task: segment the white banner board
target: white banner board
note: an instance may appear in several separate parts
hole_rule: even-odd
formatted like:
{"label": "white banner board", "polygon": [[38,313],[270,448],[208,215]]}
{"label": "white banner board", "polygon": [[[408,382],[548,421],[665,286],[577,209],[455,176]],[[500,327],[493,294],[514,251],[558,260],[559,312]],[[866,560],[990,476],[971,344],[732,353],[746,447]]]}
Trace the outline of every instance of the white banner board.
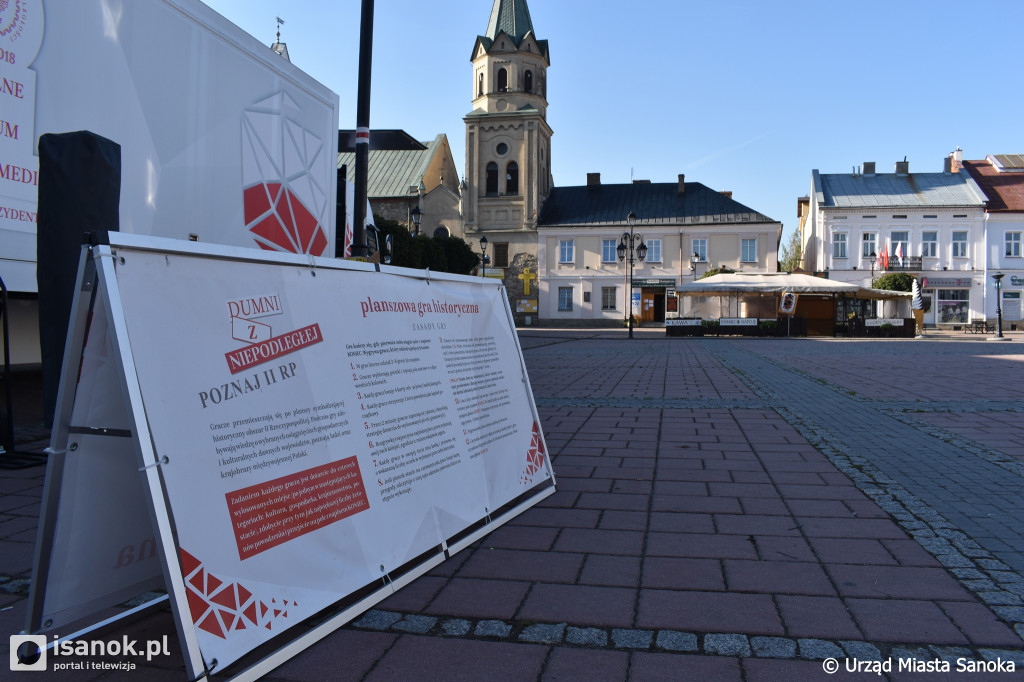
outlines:
{"label": "white banner board", "polygon": [[42,134],[88,130],[121,144],[121,231],[183,239],[194,233],[200,241],[317,255],[333,255],[336,197],[338,96],[198,0],[11,0],[0,3],[0,275],[11,291],[36,291],[36,204],[38,177],[37,139]]}
{"label": "white banner board", "polygon": [[[111,247],[97,247],[99,292],[114,338],[106,365],[122,369],[130,419],[102,418],[134,425],[139,487],[146,481],[173,602],[178,603],[184,646],[193,638],[206,665],[216,658],[218,671],[303,620],[376,584],[383,599],[394,576],[408,573],[412,563],[433,565],[460,547],[462,535],[479,527],[485,532],[513,506],[530,505],[554,491],[554,480],[503,286],[491,280],[391,268],[379,273],[369,264],[284,256],[259,259],[245,251],[111,233]],[[44,619],[57,620],[62,612],[80,612],[61,602],[62,584],[33,586],[46,595]],[[66,437],[78,446],[62,460],[88,462],[90,444],[72,430]],[[86,576],[117,589],[116,571],[95,568],[104,575]],[[51,553],[53,567],[63,564],[69,549],[57,543]],[[78,483],[103,487],[87,470],[80,470]],[[81,518],[101,517],[100,501]],[[127,543],[140,542],[134,529]],[[75,531],[89,531],[82,519]]]}

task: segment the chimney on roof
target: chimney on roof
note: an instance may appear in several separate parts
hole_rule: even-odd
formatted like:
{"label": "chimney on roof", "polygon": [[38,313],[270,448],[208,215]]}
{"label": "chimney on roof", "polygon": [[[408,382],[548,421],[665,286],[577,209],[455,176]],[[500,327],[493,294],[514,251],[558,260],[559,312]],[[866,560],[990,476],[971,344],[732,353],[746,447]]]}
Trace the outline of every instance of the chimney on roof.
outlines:
{"label": "chimney on roof", "polygon": [[944,160],[944,172],[951,173],[957,173],[964,167],[962,161],[962,151],[958,146],[955,151],[948,154],[948,155]]}
{"label": "chimney on roof", "polygon": [[871,176],[875,175],[876,169],[876,163],[873,161],[869,162],[864,162],[863,167],[863,174],[866,176]]}
{"label": "chimney on roof", "polygon": [[678,195],[682,197],[685,193],[685,174],[678,174]]}
{"label": "chimney on roof", "polygon": [[909,175],[909,163],[906,156],[903,161],[897,161],[895,164],[895,173],[898,175]]}
{"label": "chimney on roof", "polygon": [[724,190],[724,189],[719,192],[727,198],[731,199],[733,195],[733,192],[729,190]]}
{"label": "chimney on roof", "polygon": [[600,173],[587,173],[587,186],[601,186],[601,177]]}

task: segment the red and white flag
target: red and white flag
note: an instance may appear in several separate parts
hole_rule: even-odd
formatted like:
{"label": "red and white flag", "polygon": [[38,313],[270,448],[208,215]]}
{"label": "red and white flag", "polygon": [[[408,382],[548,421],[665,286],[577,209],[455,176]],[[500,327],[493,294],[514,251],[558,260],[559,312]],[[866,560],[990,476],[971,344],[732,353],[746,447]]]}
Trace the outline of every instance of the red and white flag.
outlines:
{"label": "red and white flag", "polygon": [[900,266],[902,267],[904,263],[904,255],[903,246],[902,242],[898,242],[896,252],[895,254],[899,261]]}

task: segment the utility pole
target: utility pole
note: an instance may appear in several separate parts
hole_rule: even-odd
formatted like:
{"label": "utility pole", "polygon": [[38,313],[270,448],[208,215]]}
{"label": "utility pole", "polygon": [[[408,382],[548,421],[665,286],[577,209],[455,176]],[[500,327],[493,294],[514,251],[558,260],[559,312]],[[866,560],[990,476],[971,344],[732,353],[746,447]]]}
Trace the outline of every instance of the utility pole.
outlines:
{"label": "utility pole", "polygon": [[353,241],[351,251],[353,257],[367,258],[368,253],[365,230],[368,182],[368,163],[370,136],[370,104],[374,1],[370,0],[362,0],[359,59],[356,133],[355,170],[355,205],[353,209]]}

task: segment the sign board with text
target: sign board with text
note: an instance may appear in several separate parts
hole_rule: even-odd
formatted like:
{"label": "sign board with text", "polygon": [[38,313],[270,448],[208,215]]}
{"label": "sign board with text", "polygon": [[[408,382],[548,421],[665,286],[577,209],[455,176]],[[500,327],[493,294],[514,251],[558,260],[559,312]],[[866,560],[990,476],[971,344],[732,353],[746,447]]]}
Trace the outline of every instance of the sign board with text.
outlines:
{"label": "sign board with text", "polygon": [[196,232],[199,241],[316,255],[333,254],[336,203],[338,96],[199,0],[1,0],[0,13],[0,274],[10,291],[35,292],[38,171],[37,141],[42,134],[87,130],[120,144],[122,169],[119,220],[121,231],[183,239]]}
{"label": "sign board with text", "polygon": [[[215,665],[214,674],[325,609],[338,609],[332,630],[509,518],[554,492],[554,479],[504,288],[492,280],[302,257],[112,233],[109,245],[92,246],[84,268],[94,267],[96,295],[87,340],[82,329],[82,353],[65,368],[61,402],[52,448],[61,455],[52,459],[40,536],[45,549],[34,574],[30,630],[50,629],[124,599],[126,591],[161,583],[167,587],[193,678]],[[95,540],[97,561],[75,564],[71,546]],[[296,652],[292,647],[261,660],[262,673]],[[64,503],[82,489],[95,491],[66,516]],[[72,320],[85,317],[89,296],[82,296]],[[81,596],[72,588],[81,581],[94,587]],[[85,273],[82,290],[92,289]]]}

